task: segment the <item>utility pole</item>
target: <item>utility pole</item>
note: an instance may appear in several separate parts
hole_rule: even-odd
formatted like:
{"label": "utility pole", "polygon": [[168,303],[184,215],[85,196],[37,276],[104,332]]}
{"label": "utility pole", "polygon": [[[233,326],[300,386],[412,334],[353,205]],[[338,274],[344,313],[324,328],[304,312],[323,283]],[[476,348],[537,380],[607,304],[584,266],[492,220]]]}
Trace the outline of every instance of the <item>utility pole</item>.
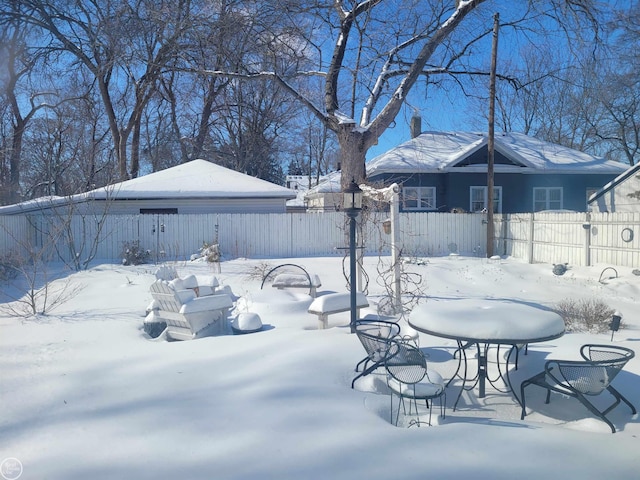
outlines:
{"label": "utility pole", "polygon": [[489,112],[488,135],[487,147],[488,151],[487,162],[487,257],[494,256],[494,224],[493,220],[494,214],[494,203],[493,199],[494,187],[494,135],[495,113],[496,77],[497,53],[499,25],[499,13],[495,13],[494,19],[491,65],[489,95]]}

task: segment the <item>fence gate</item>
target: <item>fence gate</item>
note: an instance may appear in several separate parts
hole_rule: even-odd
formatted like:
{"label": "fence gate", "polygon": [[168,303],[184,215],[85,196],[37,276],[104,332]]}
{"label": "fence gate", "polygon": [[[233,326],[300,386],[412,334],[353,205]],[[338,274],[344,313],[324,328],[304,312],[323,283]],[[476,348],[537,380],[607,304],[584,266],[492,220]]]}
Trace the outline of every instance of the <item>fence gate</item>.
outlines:
{"label": "fence gate", "polygon": [[162,262],[167,256],[167,248],[169,244],[168,236],[171,215],[161,212],[146,212],[140,215],[139,219],[140,223],[139,234],[140,247],[151,251],[151,259],[156,263]]}

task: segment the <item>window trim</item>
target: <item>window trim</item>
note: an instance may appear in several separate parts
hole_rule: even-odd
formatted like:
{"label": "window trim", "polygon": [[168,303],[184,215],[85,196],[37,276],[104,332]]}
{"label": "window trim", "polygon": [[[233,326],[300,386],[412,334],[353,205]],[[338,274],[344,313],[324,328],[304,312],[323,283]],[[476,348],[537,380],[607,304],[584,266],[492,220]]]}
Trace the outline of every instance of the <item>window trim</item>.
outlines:
{"label": "window trim", "polygon": [[[469,186],[469,212],[473,213],[477,213],[479,211],[473,209],[473,200],[474,202],[473,192],[475,189],[482,190],[483,194],[483,205],[484,205],[482,210],[486,210],[488,202],[487,191],[488,193],[488,186]],[[498,201],[496,206],[495,199],[495,194],[494,197],[494,213],[502,213],[502,200],[503,202],[502,186],[494,186],[494,192],[498,192]]]}
{"label": "window trim", "polygon": [[[435,186],[403,186],[402,191],[402,204],[403,210],[408,211],[436,211],[435,201],[436,203],[436,195],[437,191]],[[416,190],[417,195],[416,200],[417,206],[415,207],[407,206],[406,201],[407,196],[406,191],[410,189]],[[422,200],[426,196],[422,193],[427,191],[430,191],[433,202],[430,208],[426,208],[422,207]]]}
{"label": "window trim", "polygon": [[[564,209],[564,191],[563,187],[555,186],[553,187],[534,187],[532,199],[533,199],[533,212],[543,211],[548,210],[560,210]],[[553,190],[558,190],[560,193],[560,206],[552,208],[550,204],[550,197],[549,193]],[[536,193],[540,191],[545,191],[545,208],[539,209],[536,208],[536,204],[539,202],[536,198]]]}

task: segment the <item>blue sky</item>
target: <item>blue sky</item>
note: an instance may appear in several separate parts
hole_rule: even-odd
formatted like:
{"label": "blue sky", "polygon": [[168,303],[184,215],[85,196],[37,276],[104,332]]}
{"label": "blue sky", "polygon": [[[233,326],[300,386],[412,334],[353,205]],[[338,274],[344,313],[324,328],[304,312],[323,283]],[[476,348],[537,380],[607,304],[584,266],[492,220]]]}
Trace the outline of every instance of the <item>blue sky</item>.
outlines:
{"label": "blue sky", "polygon": [[[378,143],[367,152],[367,161],[410,139],[409,121],[415,111],[422,117],[422,131],[432,130],[441,131],[455,130],[484,131],[488,129],[488,99],[489,77],[477,81],[474,89],[467,90],[481,99],[468,100],[460,88],[451,84],[444,88],[429,86],[426,93],[423,85],[417,84],[409,95],[406,103],[393,124],[380,138]],[[525,32],[502,26],[499,31],[498,52],[498,72],[520,62],[521,53],[524,49],[543,48],[545,43],[556,35],[559,52],[568,47],[566,33],[553,24],[541,17],[546,27],[543,38],[539,38],[538,31],[534,28]],[[491,28],[491,18],[496,11],[491,9],[499,5],[500,21],[506,22],[518,15],[516,10],[525,4],[487,2],[482,13],[487,23],[487,29]],[[491,34],[478,43],[474,49],[474,63],[488,71],[491,57]],[[637,2],[626,0],[609,0],[603,3],[611,6],[610,11],[617,9],[628,9]],[[556,52],[549,52],[550,56]]]}
{"label": "blue sky", "polygon": [[378,144],[372,147],[367,154],[367,161],[406,141],[411,138],[409,126],[412,115],[416,110],[422,119],[422,131],[435,130],[439,131],[458,130],[482,130],[489,127],[484,124],[480,125],[478,121],[470,120],[465,113],[466,107],[466,99],[462,97],[462,94],[453,92],[449,95],[443,92],[434,92],[433,98],[424,98],[416,107],[404,105],[395,122],[380,138]]}

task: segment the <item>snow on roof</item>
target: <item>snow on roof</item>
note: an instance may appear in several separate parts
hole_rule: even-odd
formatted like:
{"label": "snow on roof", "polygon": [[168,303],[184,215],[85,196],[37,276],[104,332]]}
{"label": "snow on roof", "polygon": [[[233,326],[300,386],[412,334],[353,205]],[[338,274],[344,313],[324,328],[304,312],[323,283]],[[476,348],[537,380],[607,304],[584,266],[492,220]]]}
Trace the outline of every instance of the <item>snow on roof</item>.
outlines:
{"label": "snow on roof", "polygon": [[318,194],[333,193],[337,193],[342,191],[341,186],[341,171],[335,171],[325,176],[323,181],[322,181],[317,185],[311,188],[305,193],[304,197],[311,197]]}
{"label": "snow on roof", "polygon": [[[386,173],[440,173],[451,171],[460,162],[479,149],[487,145],[487,135],[483,133],[465,132],[426,132],[373,159],[367,166],[368,176]],[[515,167],[521,173],[591,173],[616,174],[624,171],[626,167],[618,162],[592,156],[577,150],[543,141],[520,133],[510,132],[495,135],[495,149],[520,166]],[[513,166],[496,165],[496,170],[513,168]],[[477,164],[470,168],[479,168]]]}
{"label": "snow on roof", "polygon": [[38,198],[25,201],[20,203],[4,206],[0,206],[0,215],[10,215],[22,213],[28,213],[34,211],[39,211],[43,209],[57,207],[65,204],[69,201],[68,197],[50,196],[44,196]]}
{"label": "snow on roof", "polygon": [[589,204],[593,203],[599,198],[618,185],[634,175],[640,170],[640,164],[636,164],[636,165],[629,167],[621,174],[611,181],[606,184],[599,190],[591,195],[588,200]]}
{"label": "snow on roof", "polygon": [[143,199],[194,198],[282,198],[287,200],[296,198],[296,191],[214,164],[205,160],[194,160],[183,164],[126,181],[68,197],[44,197],[8,206],[0,207],[0,214],[24,213],[66,204],[73,202],[78,203],[94,199],[103,200],[108,198],[112,200]]}
{"label": "snow on roof", "polygon": [[88,192],[89,196],[98,199],[109,197],[115,199],[195,198],[199,197],[214,198],[224,198],[263,197],[292,199],[296,197],[295,192],[289,189],[215,164],[208,161],[198,159],[157,172]]}

